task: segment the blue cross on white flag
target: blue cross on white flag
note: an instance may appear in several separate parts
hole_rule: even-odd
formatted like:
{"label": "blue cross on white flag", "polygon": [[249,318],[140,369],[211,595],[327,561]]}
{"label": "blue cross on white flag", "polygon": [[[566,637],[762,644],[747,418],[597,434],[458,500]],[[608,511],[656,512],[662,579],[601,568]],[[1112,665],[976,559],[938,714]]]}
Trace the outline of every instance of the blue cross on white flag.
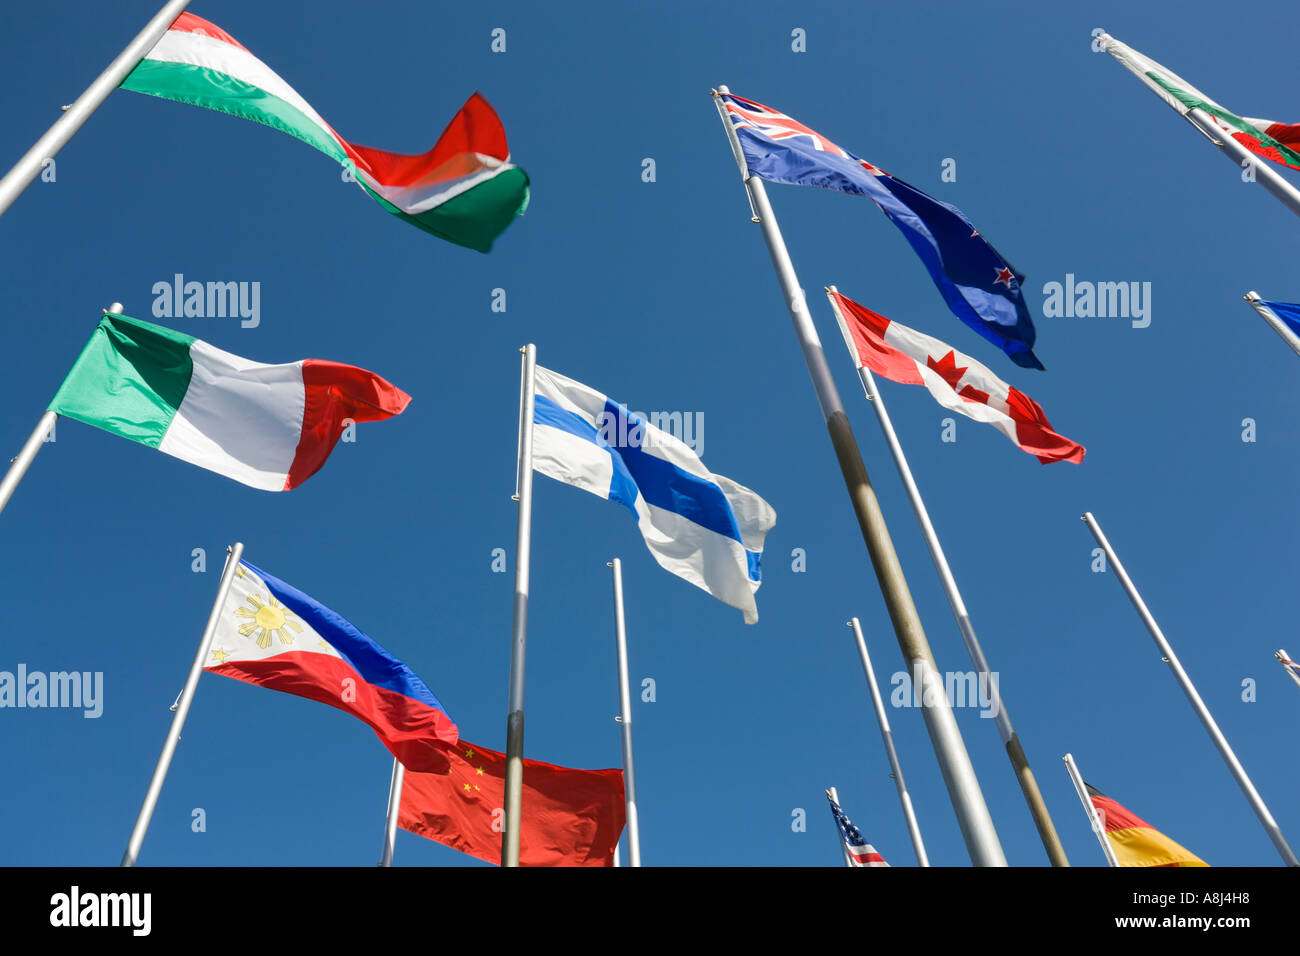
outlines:
{"label": "blue cross on white flag", "polygon": [[679,438],[587,386],[539,366],[535,370],[535,403],[532,462],[535,471],[625,505],[636,517],[648,549],[662,567],[743,612],[748,625],[758,620],[754,594],[761,582],[760,561],[765,535],[775,523],[776,513],[759,495],[723,476],[710,472],[696,453]]}

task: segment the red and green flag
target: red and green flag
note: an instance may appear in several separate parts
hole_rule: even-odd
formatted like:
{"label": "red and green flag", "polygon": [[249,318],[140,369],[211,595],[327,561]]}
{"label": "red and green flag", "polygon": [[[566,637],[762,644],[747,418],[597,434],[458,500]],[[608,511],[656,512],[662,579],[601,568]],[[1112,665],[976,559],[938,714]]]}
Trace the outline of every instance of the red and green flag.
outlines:
{"label": "red and green flag", "polygon": [[224,30],[193,14],[183,13],[120,85],[126,89],[228,113],[272,127],[304,141],[351,170],[358,184],[387,211],[442,239],[483,252],[527,208],[530,181],[524,171],[511,163],[504,128],[488,101],[476,92],[453,118],[433,148],[420,155],[401,154],[346,142],[292,87]]}

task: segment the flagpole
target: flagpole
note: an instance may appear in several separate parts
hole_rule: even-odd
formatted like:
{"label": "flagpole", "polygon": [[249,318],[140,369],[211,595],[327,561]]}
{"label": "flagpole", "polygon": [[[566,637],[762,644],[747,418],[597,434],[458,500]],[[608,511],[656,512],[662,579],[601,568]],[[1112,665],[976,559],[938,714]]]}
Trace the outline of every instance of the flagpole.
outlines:
{"label": "flagpole", "polygon": [[[985,683],[997,728],[1045,850],[1053,866],[1069,866],[1069,862],[1026,756],[976,634],[971,619],[906,458],[886,407],[870,369],[855,363],[867,400],[872,405],[919,524],[971,661]],[[856,354],[845,320],[833,296],[838,290],[832,285],[827,290],[831,309],[852,355]]]}
{"label": "flagpole", "polygon": [[1188,699],[1273,843],[1288,866],[1300,866],[1298,859],[1219,728],[1118,558],[1091,512],[1087,512],[1082,517],[1100,546],[1124,589]]}
{"label": "flagpole", "polygon": [[502,843],[502,867],[519,867],[523,764],[526,635],[529,584],[533,471],[533,429],[535,389],[536,345],[529,344],[523,348],[516,488],[514,499],[518,502],[516,554],[516,569],[509,682],[504,812],[505,816]]}
{"label": "flagpole", "polygon": [[[1264,303],[1256,292],[1250,290],[1243,297],[1264,320],[1292,349],[1296,354],[1300,355],[1300,337],[1293,331]],[[0,497],[0,508],[4,500]]]}
{"label": "flagpole", "polygon": [[1300,686],[1300,674],[1292,670],[1293,667],[1300,668],[1297,664],[1284,649],[1280,649],[1275,652],[1275,657],[1283,666],[1288,675]]}
{"label": "flagpole", "polygon": [[1099,840],[1105,858],[1109,867],[1118,867],[1119,863],[1113,847],[1105,833],[1104,823],[1096,807],[1092,802],[1087,792],[1086,786],[1071,755],[1067,753],[1063,759],[1070,778],[1082,803],[1091,828]]}
{"label": "flagpole", "polygon": [[170,0],[146,25],[109,65],[64,112],[0,181],[0,217],[4,214],[15,200],[40,173],[46,161],[53,158],[80,128],[89,117],[120,84],[164,34],[188,4],[189,0]]}
{"label": "flagpole", "polygon": [[1006,861],[990,815],[909,590],[880,507],[832,377],[808,307],[761,180],[746,173],[740,145],[717,93],[713,96],[729,142],[741,168],[743,181],[760,224],[826,424],[891,620],[910,673],[919,674],[923,716],[972,862],[976,866],[1006,866]]}
{"label": "flagpole", "polygon": [[[853,864],[852,859],[837,820],[836,825],[836,831],[837,841],[841,850],[843,860],[846,867],[852,868]],[[836,806],[841,806],[838,797],[837,789],[834,787],[827,788],[827,793]]]}
{"label": "flagpole", "polygon": [[891,776],[895,782],[906,823],[919,866],[926,867],[930,865],[894,744],[892,733],[858,617],[854,617],[847,623],[854,633],[859,653],[872,699],[880,731],[891,768]]}
{"label": "flagpole", "polygon": [[219,622],[220,613],[242,557],[243,545],[241,541],[230,546],[217,593],[187,678],[180,695],[172,706],[173,716],[171,724],[120,865],[124,867],[133,867],[136,862],[197,687],[212,639]]}
{"label": "flagpole", "polygon": [[398,759],[394,758],[390,782],[390,788],[386,816],[385,834],[380,867],[392,867],[394,858],[395,842],[404,779],[405,767]]}
{"label": "flagpole", "polygon": [[632,738],[632,717],[630,697],[621,560],[615,557],[608,565],[612,568],[619,692],[621,716],[618,718],[621,724],[622,749],[628,842],[628,866],[640,868],[639,822],[636,799]]}

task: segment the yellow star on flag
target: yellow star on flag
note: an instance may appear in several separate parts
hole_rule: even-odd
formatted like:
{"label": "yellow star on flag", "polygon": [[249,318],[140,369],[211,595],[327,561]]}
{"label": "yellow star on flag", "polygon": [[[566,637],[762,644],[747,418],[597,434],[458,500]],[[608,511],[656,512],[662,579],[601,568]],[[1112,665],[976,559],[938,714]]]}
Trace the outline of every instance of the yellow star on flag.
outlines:
{"label": "yellow star on flag", "polygon": [[214,659],[219,663],[225,663],[223,662],[231,656],[221,648],[217,648],[211,652]]}

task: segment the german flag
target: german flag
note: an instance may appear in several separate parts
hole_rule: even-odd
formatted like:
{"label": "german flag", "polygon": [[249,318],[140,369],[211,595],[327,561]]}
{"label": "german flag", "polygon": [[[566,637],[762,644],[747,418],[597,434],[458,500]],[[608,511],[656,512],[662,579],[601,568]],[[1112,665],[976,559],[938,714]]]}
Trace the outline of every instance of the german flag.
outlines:
{"label": "german flag", "polygon": [[1101,817],[1106,835],[1121,867],[1188,867],[1209,865],[1118,803],[1085,782],[1090,799]]}

